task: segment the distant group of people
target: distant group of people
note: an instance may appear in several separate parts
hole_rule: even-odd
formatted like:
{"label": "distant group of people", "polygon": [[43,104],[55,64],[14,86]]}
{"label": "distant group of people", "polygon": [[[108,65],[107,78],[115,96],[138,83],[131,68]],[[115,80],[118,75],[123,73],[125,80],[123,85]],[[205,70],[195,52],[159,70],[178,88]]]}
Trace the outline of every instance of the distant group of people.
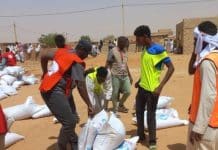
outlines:
{"label": "distant group of people", "polygon": [[[118,118],[120,116],[118,112],[124,113],[128,113],[128,108],[124,105],[131,92],[131,86],[133,83],[133,79],[131,75],[131,71],[128,66],[128,56],[127,52],[129,45],[128,37],[123,36],[117,37],[117,45],[110,48],[105,65],[89,68],[85,70],[85,64],[84,59],[93,54],[92,51],[92,44],[87,41],[81,40],[74,49],[69,48],[65,43],[65,38],[61,35],[56,35],[55,40],[57,51],[50,51],[42,53],[41,60],[42,72],[43,70],[42,81],[39,89],[43,99],[53,114],[62,125],[57,142],[59,150],[66,150],[69,143],[72,150],[78,150],[78,137],[75,131],[76,125],[78,122],[78,115],[72,91],[76,86],[82,99],[87,104],[88,116],[92,118],[94,116],[103,109],[108,110],[108,103],[111,99],[113,106],[112,110]],[[187,150],[218,150],[218,95],[218,75],[218,37],[216,24],[206,21],[199,24],[194,30],[195,42],[195,48],[192,54],[189,65],[189,73],[194,75],[194,80],[192,101],[189,110],[189,126],[187,146]],[[136,44],[144,48],[141,54],[140,67],[140,74],[139,79],[135,82],[134,87],[138,89],[136,96],[136,107],[137,129],[136,133],[139,137],[139,142],[144,143],[146,139],[144,128],[144,116],[145,106],[147,109],[148,139],[149,150],[157,150],[156,123],[156,110],[159,97],[164,87],[174,72],[174,65],[166,50],[163,46],[152,41],[151,36],[150,26],[142,25],[135,29],[134,34],[136,38]],[[166,73],[160,81],[163,66],[167,67]],[[50,59],[52,63],[50,68],[47,67]]]}
{"label": "distant group of people", "polygon": [[35,49],[35,59],[36,61],[39,57],[40,52],[41,48],[41,45],[39,44],[34,48],[32,44],[27,44],[29,45],[23,44],[16,42],[15,45],[8,45],[4,50],[0,48],[0,70],[7,66],[15,66],[17,63],[17,61],[24,63],[25,59],[26,59],[25,57],[26,55],[27,59],[30,59],[32,51]]}
{"label": "distant group of people", "polygon": [[[12,52],[15,54],[17,61],[19,61],[23,63],[26,59],[30,59],[31,55],[32,52],[35,51],[35,59],[36,61],[39,57],[39,54],[41,49],[41,45],[39,44],[38,44],[34,46],[32,46],[34,45],[30,43],[28,44],[24,44],[16,42],[14,43],[16,44],[11,44],[6,47],[7,48]],[[2,49],[1,50],[2,52]]]}

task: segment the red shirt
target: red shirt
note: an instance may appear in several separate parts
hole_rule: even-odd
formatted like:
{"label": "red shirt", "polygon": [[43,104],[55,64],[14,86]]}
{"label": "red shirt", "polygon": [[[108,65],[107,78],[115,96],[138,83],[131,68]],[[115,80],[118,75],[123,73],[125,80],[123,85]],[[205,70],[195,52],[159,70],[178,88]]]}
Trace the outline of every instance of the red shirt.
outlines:
{"label": "red shirt", "polygon": [[5,134],[6,134],[7,130],[7,125],[6,121],[5,116],[1,107],[1,104],[0,106],[0,135]]}
{"label": "red shirt", "polygon": [[15,66],[16,64],[16,58],[13,52],[6,52],[2,55],[3,56],[1,57],[6,59],[6,65],[9,66]]}

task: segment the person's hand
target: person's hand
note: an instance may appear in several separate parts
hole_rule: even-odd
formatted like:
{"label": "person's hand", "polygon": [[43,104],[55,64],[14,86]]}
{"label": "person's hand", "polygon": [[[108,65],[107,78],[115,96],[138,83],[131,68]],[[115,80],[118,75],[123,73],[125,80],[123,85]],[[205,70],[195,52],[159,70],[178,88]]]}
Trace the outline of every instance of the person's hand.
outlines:
{"label": "person's hand", "polygon": [[160,94],[162,90],[162,86],[159,86],[154,90],[153,94],[157,95],[161,95]]}
{"label": "person's hand", "polygon": [[92,106],[88,106],[88,116],[92,118],[95,114],[95,112]]}
{"label": "person's hand", "polygon": [[45,73],[43,73],[41,77],[41,79],[42,81],[45,75]]}
{"label": "person's hand", "polygon": [[139,82],[138,80],[135,84],[135,88],[139,88]]}
{"label": "person's hand", "polygon": [[201,140],[203,135],[193,131],[191,131],[189,138],[189,139],[192,145],[193,144],[195,143],[193,142],[197,142]]}
{"label": "person's hand", "polygon": [[188,114],[190,114],[191,108],[191,104],[188,109]]}
{"label": "person's hand", "polygon": [[95,72],[95,68],[91,68],[87,69],[84,73],[85,76],[89,74],[90,73]]}
{"label": "person's hand", "polygon": [[132,85],[133,81],[132,77],[129,77],[131,85]]}

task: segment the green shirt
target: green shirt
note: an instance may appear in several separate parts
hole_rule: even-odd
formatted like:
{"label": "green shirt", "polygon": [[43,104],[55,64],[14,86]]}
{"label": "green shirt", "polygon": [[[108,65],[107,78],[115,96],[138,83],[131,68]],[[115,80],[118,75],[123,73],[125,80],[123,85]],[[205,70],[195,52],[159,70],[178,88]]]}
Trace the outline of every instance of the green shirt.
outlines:
{"label": "green shirt", "polygon": [[168,57],[167,52],[165,50],[162,52],[158,54],[152,54],[147,51],[147,49],[144,49],[141,56],[141,74],[140,79],[139,86],[148,91],[153,92],[160,84],[160,77],[162,68],[158,68],[157,65],[162,61]]}

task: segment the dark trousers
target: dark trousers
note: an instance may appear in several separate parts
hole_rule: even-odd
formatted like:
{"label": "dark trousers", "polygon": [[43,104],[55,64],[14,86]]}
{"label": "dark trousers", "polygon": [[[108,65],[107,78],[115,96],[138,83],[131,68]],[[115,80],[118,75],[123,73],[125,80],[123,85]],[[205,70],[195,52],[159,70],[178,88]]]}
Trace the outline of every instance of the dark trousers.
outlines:
{"label": "dark trousers", "polygon": [[155,95],[151,92],[147,91],[140,87],[139,86],[138,91],[136,98],[136,108],[137,126],[137,133],[140,138],[143,139],[145,138],[144,129],[144,115],[145,107],[147,104],[147,121],[149,136],[149,143],[152,144],[156,144],[156,112],[157,104],[159,96],[160,95]]}
{"label": "dark trousers", "polygon": [[72,90],[69,96],[68,95],[68,99],[71,109],[71,110],[73,114],[77,114],[76,108],[73,95],[72,94]]}
{"label": "dark trousers", "polygon": [[61,127],[58,139],[58,146],[59,150],[67,150],[67,144],[70,144],[72,148],[72,150],[77,150],[78,148],[78,138],[76,132],[75,134],[76,120],[76,116],[75,111],[72,111],[73,107],[71,105],[72,105],[76,106],[72,103],[73,104],[70,104],[69,97],[66,96],[63,92],[51,91],[52,92],[45,93],[41,93],[42,96],[46,104],[50,110],[57,119],[62,125],[62,127]]}

